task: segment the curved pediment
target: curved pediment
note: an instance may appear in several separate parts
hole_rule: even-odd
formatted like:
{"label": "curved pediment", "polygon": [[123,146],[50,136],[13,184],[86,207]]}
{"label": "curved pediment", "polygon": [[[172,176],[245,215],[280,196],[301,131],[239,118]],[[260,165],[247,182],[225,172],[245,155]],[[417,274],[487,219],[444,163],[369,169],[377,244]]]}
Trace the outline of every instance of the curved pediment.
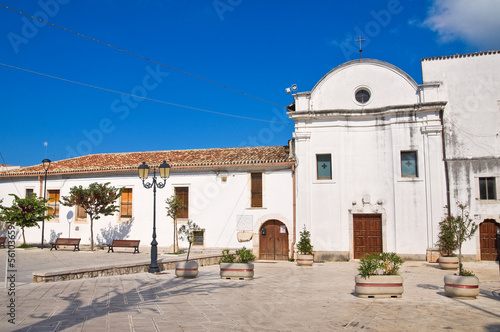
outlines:
{"label": "curved pediment", "polygon": [[315,86],[310,94],[310,101],[309,110],[363,109],[370,108],[378,108],[390,105],[405,105],[418,103],[418,85],[410,76],[400,69],[388,63],[382,61],[370,59],[360,59],[345,63],[335,68],[325,75]]}

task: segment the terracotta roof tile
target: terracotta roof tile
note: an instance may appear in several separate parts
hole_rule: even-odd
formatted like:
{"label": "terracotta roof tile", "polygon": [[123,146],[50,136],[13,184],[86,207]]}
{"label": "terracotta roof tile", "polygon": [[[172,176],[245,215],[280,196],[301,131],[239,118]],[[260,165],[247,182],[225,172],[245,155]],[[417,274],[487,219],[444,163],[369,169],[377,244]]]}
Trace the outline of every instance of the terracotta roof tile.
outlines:
{"label": "terracotta roof tile", "polygon": [[427,58],[423,58],[421,61],[441,60],[456,58],[462,58],[478,56],[489,55],[496,54],[500,54],[500,51],[486,51],[484,52],[480,52],[465,54],[457,54],[449,56],[431,57]]}
{"label": "terracotta roof tile", "polygon": [[[173,167],[209,167],[239,165],[245,164],[252,165],[267,164],[289,162],[293,161],[289,156],[289,146],[265,146],[260,147],[221,148],[188,150],[157,151],[122,153],[113,153],[89,155],[52,162],[49,169],[48,174],[63,173],[80,173],[95,172],[120,171],[136,169],[143,161],[150,166],[155,165],[159,165],[164,159]],[[0,172],[0,177],[17,176],[26,176],[44,174],[43,164]]]}

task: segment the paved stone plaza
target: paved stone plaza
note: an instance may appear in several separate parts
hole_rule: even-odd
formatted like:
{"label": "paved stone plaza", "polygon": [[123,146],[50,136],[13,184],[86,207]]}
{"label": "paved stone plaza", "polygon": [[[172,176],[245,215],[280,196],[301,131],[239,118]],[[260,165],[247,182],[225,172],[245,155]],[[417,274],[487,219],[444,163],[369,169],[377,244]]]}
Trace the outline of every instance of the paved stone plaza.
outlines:
{"label": "paved stone plaza", "polygon": [[[255,279],[248,281],[219,279],[219,266],[202,266],[197,279],[178,279],[171,270],[156,275],[146,273],[49,283],[32,283],[20,274],[29,274],[29,270],[77,264],[97,264],[98,260],[119,263],[148,258],[147,254],[117,253],[113,254],[46,250],[36,249],[16,252],[19,267],[15,289],[15,325],[9,323],[9,296],[7,288],[1,291],[3,303],[0,313],[0,331],[300,331],[366,330],[371,331],[425,331],[448,330],[471,331],[500,331],[500,284],[498,263],[492,262],[467,262],[465,267],[474,271],[481,281],[481,295],[475,300],[462,300],[445,297],[443,287],[443,276],[451,272],[440,270],[437,264],[407,261],[401,269],[404,280],[404,293],[401,299],[361,299],[353,294],[357,262],[318,263],[311,267],[299,267],[290,262],[256,262],[255,267]],[[5,250],[1,250],[0,258],[5,260]]]}

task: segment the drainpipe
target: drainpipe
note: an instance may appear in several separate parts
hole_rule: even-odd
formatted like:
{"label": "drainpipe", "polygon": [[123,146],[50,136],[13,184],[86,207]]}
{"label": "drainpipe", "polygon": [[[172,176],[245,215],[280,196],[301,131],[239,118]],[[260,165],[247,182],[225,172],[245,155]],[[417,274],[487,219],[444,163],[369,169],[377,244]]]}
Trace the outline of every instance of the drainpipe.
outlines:
{"label": "drainpipe", "polygon": [[42,194],[43,186],[42,188],[43,182],[43,181],[40,176],[39,174],[38,176],[38,180],[40,183],[40,189],[39,193],[40,193],[39,197],[44,197],[42,196],[43,192]]}
{"label": "drainpipe", "polygon": [[440,113],[439,113],[442,129],[442,143],[443,159],[444,163],[445,179],[446,194],[447,206],[447,214],[450,215],[451,213],[451,202],[450,195],[449,174],[448,165],[446,153],[445,135],[444,118],[444,109],[441,109]]}
{"label": "drainpipe", "polygon": [[291,249],[291,258],[295,257],[294,256],[294,249],[296,241],[296,179],[295,168],[295,164],[293,164],[292,167],[292,172],[293,190],[292,188],[293,196],[293,239]]}

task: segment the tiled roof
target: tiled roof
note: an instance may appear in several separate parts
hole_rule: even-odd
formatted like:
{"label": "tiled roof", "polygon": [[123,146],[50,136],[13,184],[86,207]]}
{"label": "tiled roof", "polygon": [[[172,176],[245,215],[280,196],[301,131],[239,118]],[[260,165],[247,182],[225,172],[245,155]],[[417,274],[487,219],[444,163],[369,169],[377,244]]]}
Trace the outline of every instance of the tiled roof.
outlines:
{"label": "tiled roof", "polygon": [[434,57],[424,58],[420,61],[442,60],[446,59],[459,58],[463,58],[470,57],[487,55],[500,54],[500,51],[487,51],[483,52],[479,52],[466,54],[457,54],[449,56]]}
{"label": "tiled roof", "polygon": [[[183,150],[116,153],[89,155],[52,162],[47,174],[104,172],[123,171],[136,169],[143,161],[150,166],[158,165],[165,159],[173,168],[194,167],[211,167],[224,166],[272,164],[294,161],[289,156],[289,146],[265,146],[260,147],[221,148],[211,149]],[[19,176],[26,176],[44,174],[43,164],[0,172],[0,177]]]}

